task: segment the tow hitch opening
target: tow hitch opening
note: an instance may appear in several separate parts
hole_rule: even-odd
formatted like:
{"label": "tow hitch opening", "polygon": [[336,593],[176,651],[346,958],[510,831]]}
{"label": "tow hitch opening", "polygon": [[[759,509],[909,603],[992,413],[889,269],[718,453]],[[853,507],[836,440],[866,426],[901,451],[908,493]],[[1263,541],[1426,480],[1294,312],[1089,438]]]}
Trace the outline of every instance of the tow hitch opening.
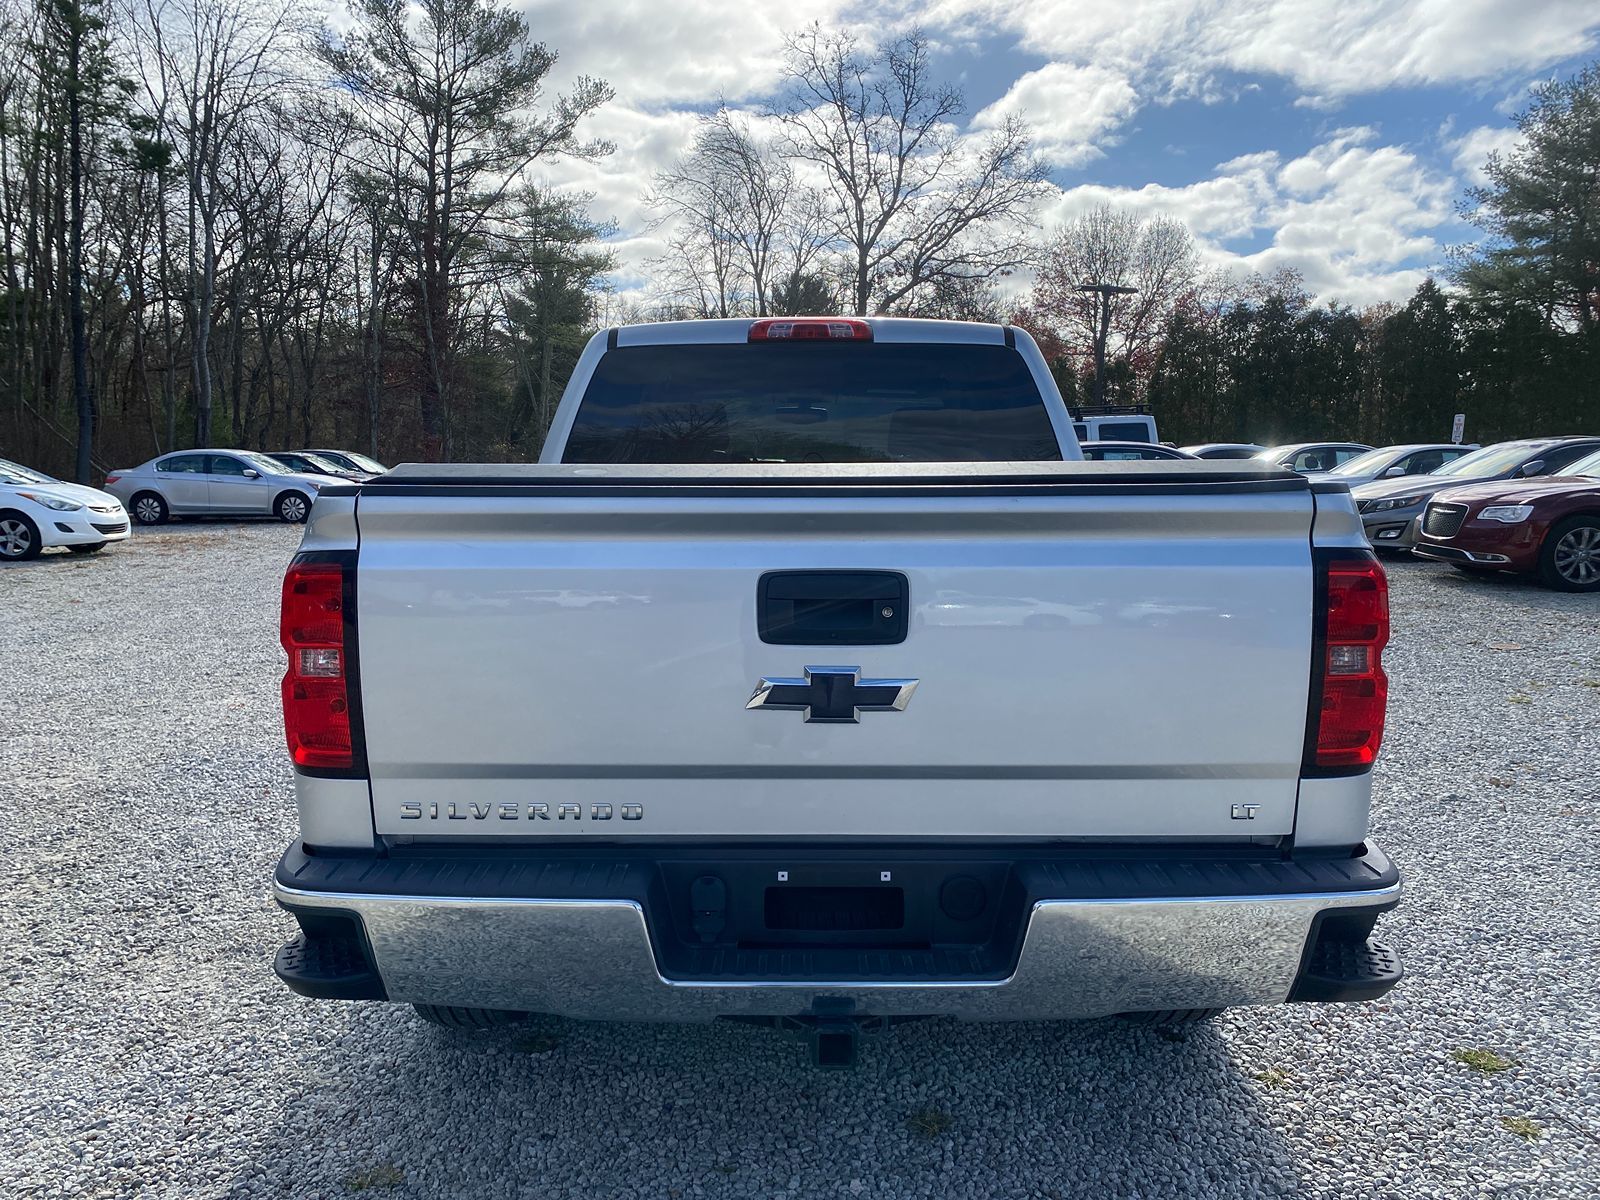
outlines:
{"label": "tow hitch opening", "polygon": [[818,1000],[811,1014],[785,1017],[730,1015],[723,1018],[728,1021],[770,1028],[798,1037],[806,1042],[811,1065],[821,1069],[840,1070],[851,1069],[858,1065],[862,1040],[883,1035],[894,1026],[927,1018],[920,1016],[898,1016],[890,1017],[855,1014],[849,1011],[853,1006],[850,1000],[840,1000],[837,1005]]}

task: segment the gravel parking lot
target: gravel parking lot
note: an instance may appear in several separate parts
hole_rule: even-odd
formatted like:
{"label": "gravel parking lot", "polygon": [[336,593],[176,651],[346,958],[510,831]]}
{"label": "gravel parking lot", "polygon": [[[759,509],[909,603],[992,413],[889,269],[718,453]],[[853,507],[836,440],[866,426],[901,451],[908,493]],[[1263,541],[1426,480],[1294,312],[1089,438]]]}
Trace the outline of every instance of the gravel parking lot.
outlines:
{"label": "gravel parking lot", "polygon": [[1391,730],[1378,785],[1375,834],[1408,873],[1408,899],[1379,929],[1404,954],[1411,977],[1383,1004],[1238,1011],[1202,1031],[1168,1036],[1119,1024],[981,1026],[918,1022],[867,1048],[856,1073],[813,1072],[799,1043],[746,1027],[599,1026],[552,1020],[481,1038],[443,1033],[399,1007],[303,1001],[271,977],[270,958],[293,924],[269,899],[270,870],[293,831],[292,789],[278,722],[277,586],[299,531],[276,525],[187,524],[146,532],[91,559],[58,554],[0,569],[0,808],[7,826],[0,894],[5,983],[0,1002],[0,1196],[1042,1197],[1591,1197],[1600,1192],[1600,781],[1600,604],[1507,579],[1467,579],[1441,566],[1395,563]]}

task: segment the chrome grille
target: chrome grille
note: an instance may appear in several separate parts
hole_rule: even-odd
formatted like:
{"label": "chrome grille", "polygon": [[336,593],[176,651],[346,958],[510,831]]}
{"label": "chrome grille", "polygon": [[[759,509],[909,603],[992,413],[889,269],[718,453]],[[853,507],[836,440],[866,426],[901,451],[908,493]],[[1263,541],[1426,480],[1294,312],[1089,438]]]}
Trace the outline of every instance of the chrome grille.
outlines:
{"label": "chrome grille", "polygon": [[1467,510],[1466,505],[1433,503],[1428,506],[1423,521],[1423,532],[1429,536],[1441,538],[1452,538],[1459,530],[1464,520]]}

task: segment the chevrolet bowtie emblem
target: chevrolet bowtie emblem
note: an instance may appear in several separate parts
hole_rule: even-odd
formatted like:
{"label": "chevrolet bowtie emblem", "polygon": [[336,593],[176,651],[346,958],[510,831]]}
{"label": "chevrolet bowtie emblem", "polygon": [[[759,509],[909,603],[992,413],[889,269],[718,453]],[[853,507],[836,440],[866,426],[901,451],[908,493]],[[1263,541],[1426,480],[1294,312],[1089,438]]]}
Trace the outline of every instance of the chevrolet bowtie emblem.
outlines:
{"label": "chevrolet bowtie emblem", "polygon": [[763,678],[747,703],[746,709],[801,710],[807,723],[858,723],[862,711],[899,711],[906,708],[919,681],[915,679],[862,679],[858,666],[807,666],[803,678],[778,677]]}

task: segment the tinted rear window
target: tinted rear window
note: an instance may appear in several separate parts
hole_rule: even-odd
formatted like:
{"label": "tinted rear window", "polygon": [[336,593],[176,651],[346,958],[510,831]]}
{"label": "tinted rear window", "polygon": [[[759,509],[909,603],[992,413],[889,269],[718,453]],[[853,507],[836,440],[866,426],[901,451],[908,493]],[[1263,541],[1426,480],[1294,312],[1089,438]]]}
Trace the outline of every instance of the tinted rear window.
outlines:
{"label": "tinted rear window", "polygon": [[1008,347],[934,344],[753,344],[623,347],[604,354],[583,398],[564,453],[564,462],[678,463],[1060,460],[1060,451],[1041,396],[1019,352]]}
{"label": "tinted rear window", "polygon": [[1150,425],[1142,422],[1103,422],[1098,425],[1097,434],[1100,440],[1144,441],[1149,439],[1151,435]]}

